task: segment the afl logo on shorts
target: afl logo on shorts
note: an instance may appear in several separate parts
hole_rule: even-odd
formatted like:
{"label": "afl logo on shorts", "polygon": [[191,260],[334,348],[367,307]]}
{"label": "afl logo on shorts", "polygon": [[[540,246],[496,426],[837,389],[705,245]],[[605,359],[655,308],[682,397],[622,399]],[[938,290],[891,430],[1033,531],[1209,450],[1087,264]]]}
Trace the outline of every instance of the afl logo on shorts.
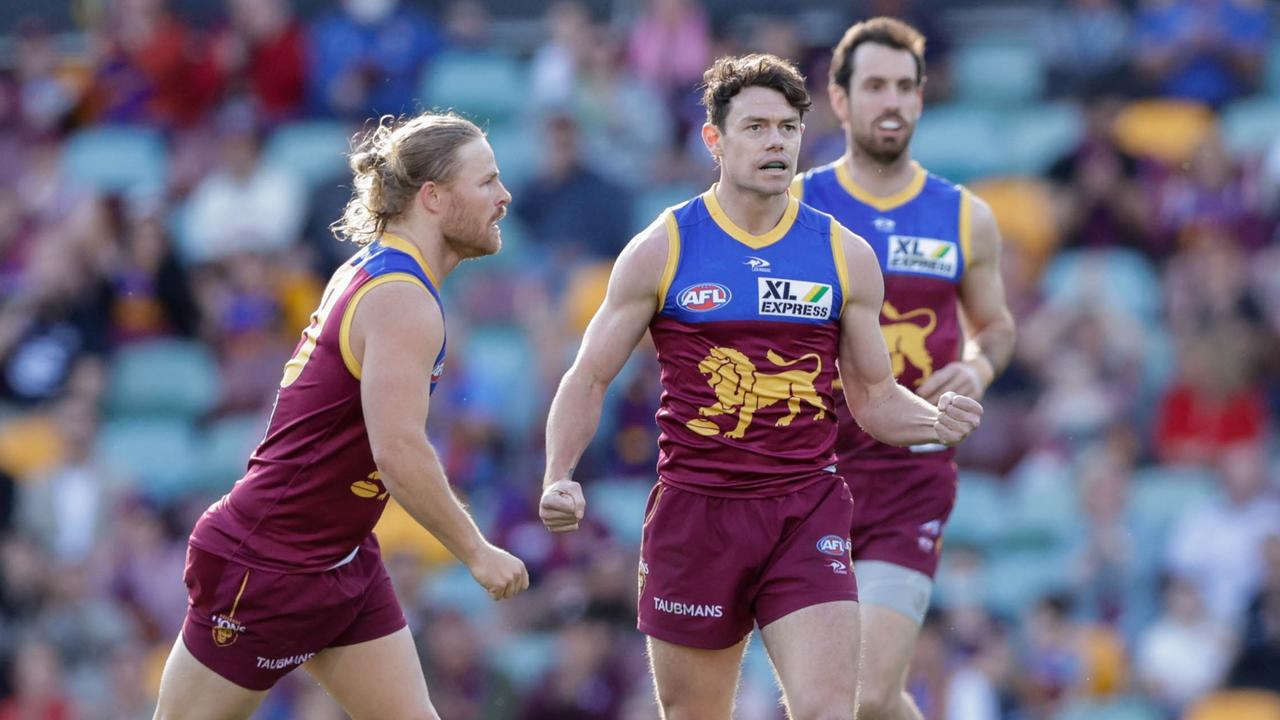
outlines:
{"label": "afl logo on shorts", "polygon": [[694,312],[708,312],[721,308],[728,304],[732,296],[731,292],[726,286],[716,283],[699,283],[686,288],[679,293],[677,301],[679,306],[686,310]]}
{"label": "afl logo on shorts", "polygon": [[842,537],[833,534],[824,536],[817,542],[817,546],[818,551],[824,554],[836,557],[844,557],[850,550],[851,546],[851,542]]}
{"label": "afl logo on shorts", "polygon": [[239,634],[245,632],[245,626],[229,616],[218,614],[211,617],[213,625],[212,632],[213,640],[218,647],[226,647],[232,645],[237,639]]}

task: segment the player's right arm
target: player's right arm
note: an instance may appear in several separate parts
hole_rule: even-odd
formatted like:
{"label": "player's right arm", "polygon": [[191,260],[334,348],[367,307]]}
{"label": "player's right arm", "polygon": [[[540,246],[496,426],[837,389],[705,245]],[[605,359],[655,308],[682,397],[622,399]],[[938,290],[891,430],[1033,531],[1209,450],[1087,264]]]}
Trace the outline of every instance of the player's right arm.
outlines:
{"label": "player's right arm", "polygon": [[936,407],[903,387],[896,381],[879,322],[884,293],[883,280],[876,255],[866,241],[844,228],[838,228],[844,234],[842,241],[850,286],[842,312],[839,364],[844,393],[853,416],[863,430],[879,441],[896,446],[936,443],[955,445],[965,438],[980,422],[982,407],[976,400],[950,392],[943,394]]}
{"label": "player's right arm", "polygon": [[467,565],[474,577],[495,599],[506,599],[529,587],[528,574],[521,560],[487,542],[475,523],[453,493],[442,466],[425,433],[433,367],[444,340],[444,321],[438,304],[425,288],[406,282],[392,282],[373,288],[356,306],[351,332],[352,349],[361,364],[361,403],[373,456],[387,490],[418,523],[434,535],[447,549]]}
{"label": "player's right arm", "polygon": [[586,508],[580,485],[572,479],[574,468],[597,430],[607,387],[621,369],[644,334],[657,309],[657,293],[667,258],[668,239],[664,221],[662,217],[635,237],[621,253],[612,271],[604,301],[588,325],[575,361],[562,379],[551,405],[546,432],[547,461],[540,515],[546,527],[554,532],[576,530]]}

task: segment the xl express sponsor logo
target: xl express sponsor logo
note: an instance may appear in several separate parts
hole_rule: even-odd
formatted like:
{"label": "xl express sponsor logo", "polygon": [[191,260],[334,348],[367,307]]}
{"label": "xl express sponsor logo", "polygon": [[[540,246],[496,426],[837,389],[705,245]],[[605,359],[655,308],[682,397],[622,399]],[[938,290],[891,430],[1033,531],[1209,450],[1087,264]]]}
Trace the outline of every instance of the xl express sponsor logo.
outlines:
{"label": "xl express sponsor logo", "polygon": [[831,285],[807,281],[758,277],[759,304],[758,311],[760,315],[821,319],[831,318],[833,290]]}
{"label": "xl express sponsor logo", "polygon": [[698,283],[687,287],[679,292],[676,303],[683,309],[694,312],[709,312],[723,307],[729,303],[732,297],[731,291],[724,285],[717,283]]}
{"label": "xl express sponsor logo", "polygon": [[942,277],[954,278],[957,272],[959,251],[956,242],[943,240],[899,235],[891,235],[889,241],[888,270],[922,273]]}

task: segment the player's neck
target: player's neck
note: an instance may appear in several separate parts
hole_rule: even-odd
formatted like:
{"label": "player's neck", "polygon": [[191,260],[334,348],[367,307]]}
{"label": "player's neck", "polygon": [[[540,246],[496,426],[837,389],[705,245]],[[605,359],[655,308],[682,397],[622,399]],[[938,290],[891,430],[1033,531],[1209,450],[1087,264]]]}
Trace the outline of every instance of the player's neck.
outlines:
{"label": "player's neck", "polygon": [[726,215],[736,226],[753,235],[764,235],[773,230],[782,219],[786,211],[790,196],[785,192],[774,195],[768,195],[739,188],[722,180],[711,187],[717,202]]}
{"label": "player's neck", "polygon": [[402,239],[414,246],[421,255],[437,281],[441,281],[461,262],[461,257],[451,249],[438,228],[424,223],[415,223],[410,217],[402,221],[387,225],[386,232]]}
{"label": "player's neck", "polygon": [[875,160],[853,147],[848,150],[841,160],[853,182],[872,195],[886,197],[894,195],[904,190],[916,176],[916,167],[908,152],[904,152],[891,163],[885,164]]}

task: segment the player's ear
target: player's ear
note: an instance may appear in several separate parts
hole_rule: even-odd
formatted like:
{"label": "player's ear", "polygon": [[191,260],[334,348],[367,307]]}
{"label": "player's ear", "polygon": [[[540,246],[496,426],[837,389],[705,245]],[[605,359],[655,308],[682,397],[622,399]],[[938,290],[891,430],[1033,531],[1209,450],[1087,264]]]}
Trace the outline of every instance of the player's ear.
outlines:
{"label": "player's ear", "polygon": [[847,125],[849,121],[848,94],[845,88],[835,83],[830,83],[827,87],[828,97],[833,110],[837,116],[842,125]]}
{"label": "player's ear", "polygon": [[702,138],[709,152],[718,162],[721,158],[722,152],[720,146],[720,142],[723,136],[723,133],[720,128],[711,122],[706,122],[702,128]]}
{"label": "player's ear", "polygon": [[416,197],[418,203],[430,214],[439,214],[443,212],[444,208],[443,187],[434,181],[427,181],[419,190]]}

